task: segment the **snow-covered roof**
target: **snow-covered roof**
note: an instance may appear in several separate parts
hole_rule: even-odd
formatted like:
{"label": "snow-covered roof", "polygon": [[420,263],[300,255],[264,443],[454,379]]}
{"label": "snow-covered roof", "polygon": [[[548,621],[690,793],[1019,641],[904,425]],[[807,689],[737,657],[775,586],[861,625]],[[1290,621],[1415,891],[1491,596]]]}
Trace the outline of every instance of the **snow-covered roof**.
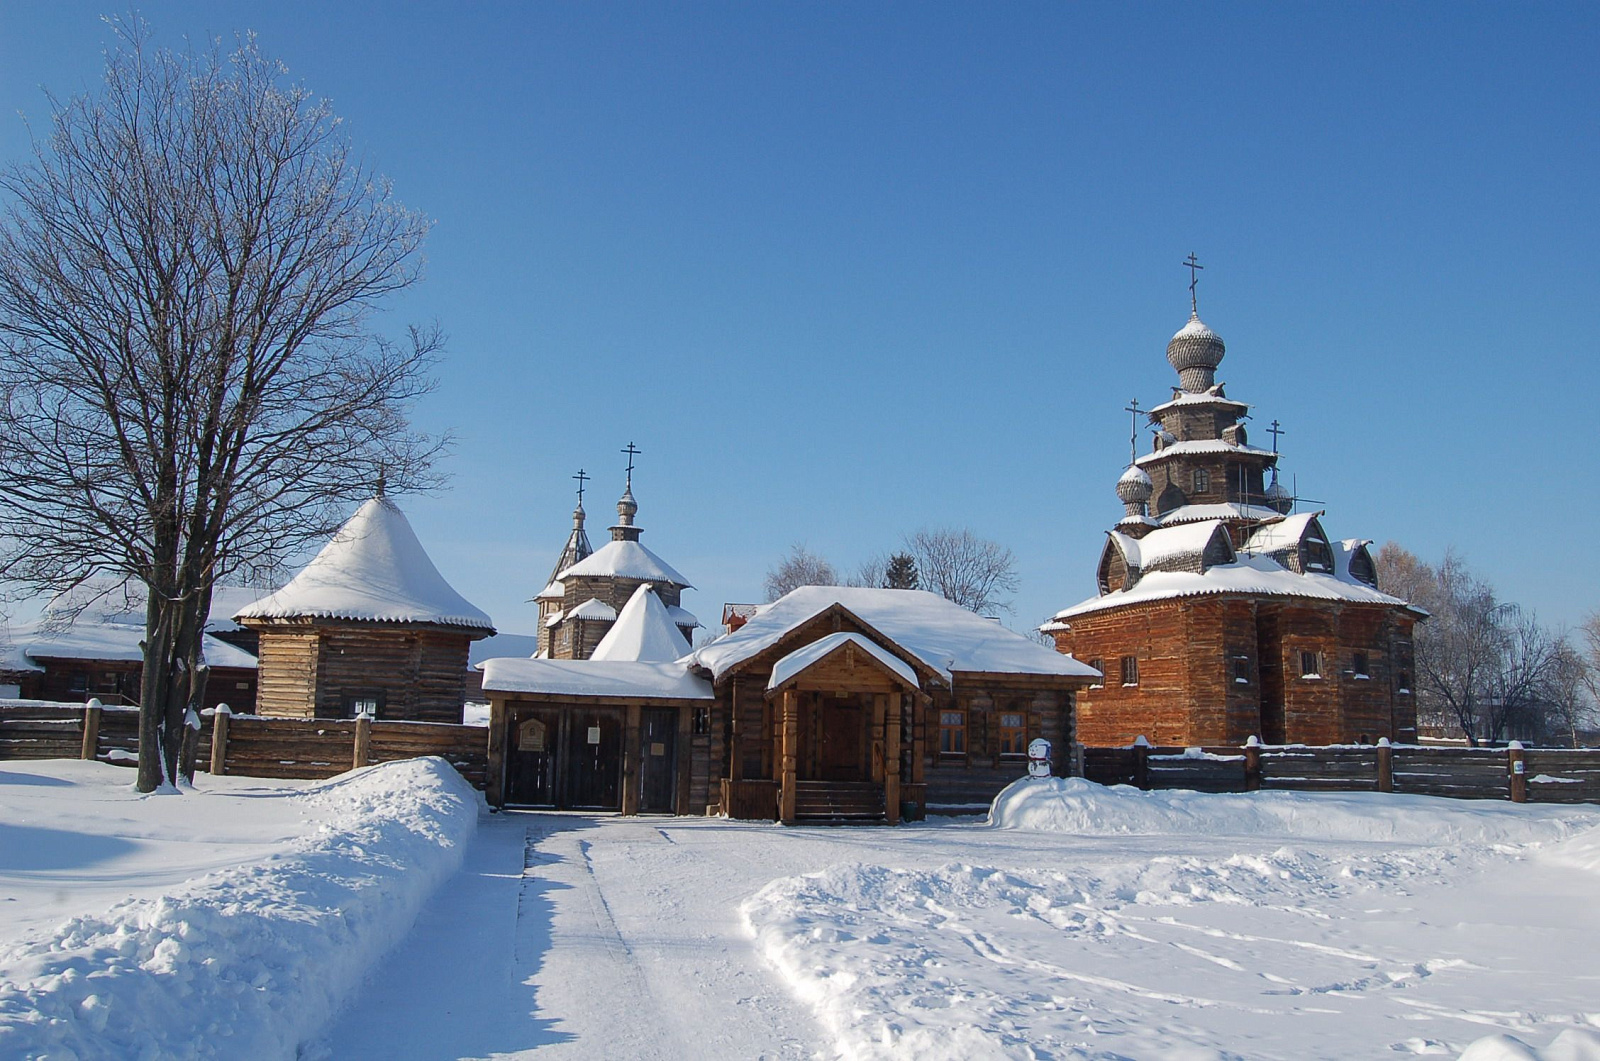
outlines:
{"label": "snow-covered roof", "polygon": [[560,600],[564,595],[564,587],[560,581],[552,581],[533,599],[537,600],[553,599]]}
{"label": "snow-covered roof", "polygon": [[1228,519],[1278,520],[1281,513],[1264,506],[1226,502],[1213,504],[1194,504],[1182,505],[1163,514],[1157,521],[1164,526],[1181,523],[1203,520]]}
{"label": "snow-covered roof", "polygon": [[460,596],[437,571],[401,510],[386,498],[378,497],[365,502],[304,569],[281,590],[237,612],[239,619],[317,618],[428,623],[493,631],[490,617]]}
{"label": "snow-covered roof", "polygon": [[683,576],[639,542],[627,540],[617,541],[613,540],[581,561],[560,572],[558,579],[573,577],[610,577],[635,578],[648,581],[670,583],[683,588],[694,588]]}
{"label": "snow-covered roof", "polygon": [[949,678],[953,672],[981,672],[1098,677],[1098,672],[1068,655],[1062,654],[927,591],[808,586],[796,589],[763,608],[738,629],[696,650],[689,659],[719,678],[736,665],[772,647],[786,635],[836,604],[916,657],[921,663]]}
{"label": "snow-covered roof", "polygon": [[1405,602],[1356,581],[1318,572],[1297,574],[1266,556],[1240,555],[1234,563],[1214,565],[1204,572],[1168,571],[1145,574],[1132,588],[1115,591],[1089,599],[1055,614],[1054,619],[1063,620],[1124,605],[1191,596],[1230,594],[1312,598],[1405,606]]}
{"label": "snow-covered roof", "polygon": [[[45,623],[29,624],[11,632],[12,650],[6,663],[20,662],[24,665],[8,669],[41,669],[33,660],[48,658],[141,662],[143,658],[141,643],[145,636],[144,624],[85,621],[81,618],[77,623],[55,630]],[[255,670],[258,660],[250,652],[208,634],[202,639],[202,657],[209,666]]]}
{"label": "snow-covered roof", "polygon": [[1220,385],[1207,392],[1194,393],[1181,391],[1173,398],[1147,411],[1153,416],[1171,408],[1189,406],[1224,405],[1242,409],[1250,409],[1250,404],[1230,399],[1216,392],[1220,389]]}
{"label": "snow-covered roof", "polygon": [[690,651],[690,645],[673,621],[667,609],[648,582],[640,585],[618,615],[616,621],[597,645],[589,659],[597,661],[613,661],[626,660],[667,662],[680,659]]}
{"label": "snow-covered roof", "polygon": [[1268,555],[1282,550],[1296,547],[1305,535],[1308,527],[1323,512],[1309,512],[1287,516],[1280,520],[1266,524],[1254,530],[1240,551],[1253,555]]}
{"label": "snow-covered roof", "polygon": [[913,688],[921,688],[914,669],[892,653],[859,634],[848,632],[842,632],[829,635],[789,653],[774,664],[767,688],[776,689],[817,662],[843,647],[847,643],[856,645]]}
{"label": "snow-covered roof", "polygon": [[1199,440],[1178,441],[1168,444],[1161,449],[1137,458],[1135,463],[1142,466],[1161,461],[1171,457],[1183,455],[1249,454],[1267,456],[1276,456],[1273,451],[1248,445],[1239,445],[1220,439],[1203,439]]}
{"label": "snow-covered roof", "polygon": [[1222,525],[1219,521],[1212,520],[1159,528],[1137,539],[1112,531],[1130,564],[1144,570],[1156,569],[1166,561],[1203,553]]}
{"label": "snow-covered roof", "polygon": [[566,613],[562,610],[558,610],[545,619],[544,627],[551,628],[558,626],[565,617]]}
{"label": "snow-covered roof", "polygon": [[533,634],[497,633],[492,636],[474,641],[470,644],[468,664],[469,669],[488,659],[500,657],[532,657],[538,648],[538,636]]}
{"label": "snow-covered roof", "polygon": [[565,618],[606,621],[614,621],[617,617],[617,612],[611,605],[596,598],[592,597],[565,613]]}
{"label": "snow-covered roof", "polygon": [[522,693],[568,696],[654,698],[708,700],[715,698],[711,683],[693,674],[684,662],[616,661],[497,658],[484,661],[479,667],[483,674],[482,687],[487,692]]}
{"label": "snow-covered roof", "polygon": [[682,627],[697,628],[701,625],[696,616],[688,610],[676,605],[667,605],[667,611],[674,624]]}

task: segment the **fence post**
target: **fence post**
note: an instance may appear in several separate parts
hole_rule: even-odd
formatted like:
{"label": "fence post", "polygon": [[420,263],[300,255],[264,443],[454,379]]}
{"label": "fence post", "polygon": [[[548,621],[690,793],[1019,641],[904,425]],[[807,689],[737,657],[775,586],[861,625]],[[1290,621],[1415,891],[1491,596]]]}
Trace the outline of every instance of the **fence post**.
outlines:
{"label": "fence post", "polygon": [[1521,742],[1513,740],[1508,744],[1508,769],[1511,801],[1517,803],[1527,802],[1527,785],[1525,751]]}
{"label": "fence post", "polygon": [[1248,738],[1244,748],[1245,758],[1245,792],[1258,791],[1261,787],[1261,769],[1260,762],[1261,744],[1258,736],[1253,735]]}
{"label": "fence post", "polygon": [[232,712],[226,703],[220,703],[213,711],[213,729],[210,758],[210,773],[214,776],[222,776],[225,772],[228,733]]}
{"label": "fence post", "polygon": [[1135,786],[1141,790],[1149,790],[1149,768],[1148,763],[1151,747],[1150,743],[1144,735],[1140,735],[1135,740],[1132,746],[1135,753]]}
{"label": "fence post", "polygon": [[372,716],[363,712],[356,716],[356,723],[352,763],[352,769],[358,769],[368,765]]}
{"label": "fence post", "polygon": [[1392,760],[1393,750],[1389,738],[1385,737],[1379,739],[1377,746],[1377,791],[1382,792],[1393,792],[1393,769]]}
{"label": "fence post", "polygon": [[84,711],[82,740],[80,750],[80,758],[84,760],[93,760],[97,759],[98,743],[98,736],[103,708],[102,702],[93,697],[86,703]]}

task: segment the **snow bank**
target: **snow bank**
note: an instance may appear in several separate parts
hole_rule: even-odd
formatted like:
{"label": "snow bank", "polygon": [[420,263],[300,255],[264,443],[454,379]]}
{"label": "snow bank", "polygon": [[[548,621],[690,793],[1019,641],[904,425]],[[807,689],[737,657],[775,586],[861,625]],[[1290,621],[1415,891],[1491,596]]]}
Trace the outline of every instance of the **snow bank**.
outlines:
{"label": "snow bank", "polygon": [[[1216,836],[1267,836],[1311,840],[1383,841],[1424,844],[1468,843],[1485,844],[1563,840],[1596,823],[1598,817],[1592,808],[1517,805],[1488,801],[1457,801],[1387,793],[1318,793],[1260,792],[1236,795],[1204,794],[1183,790],[1145,792],[1126,786],[1103,786],[1077,778],[1023,779],[1014,782],[996,797],[989,816],[990,824],[999,828],[1088,835],[1170,834]],[[1600,869],[1600,839],[1596,839],[1593,858]]]}
{"label": "snow bank", "polygon": [[1509,1035],[1493,1035],[1476,1041],[1461,1054],[1459,1061],[1600,1061],[1600,1033],[1586,1029],[1569,1029],[1562,1032],[1543,1050],[1533,1048],[1520,1039]]}
{"label": "snow bank", "polygon": [[165,897],[127,900],[101,915],[73,917],[49,936],[0,950],[0,1056],[73,1061],[151,1057],[293,1058],[301,1041],[321,1027],[383,954],[409,930],[423,901],[459,867],[465,842],[476,827],[479,798],[458,773],[440,758],[390,762],[341,776],[291,797],[306,802],[322,825],[279,857],[212,872],[174,887]]}

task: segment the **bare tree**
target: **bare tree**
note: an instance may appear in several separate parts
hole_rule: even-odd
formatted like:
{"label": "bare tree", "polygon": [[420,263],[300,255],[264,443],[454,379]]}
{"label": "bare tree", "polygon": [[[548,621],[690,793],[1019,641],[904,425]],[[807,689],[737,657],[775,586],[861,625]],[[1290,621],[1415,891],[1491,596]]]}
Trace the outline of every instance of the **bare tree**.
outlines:
{"label": "bare tree", "polygon": [[855,573],[846,579],[846,585],[861,588],[881,588],[884,584],[887,560],[883,553],[876,553],[859,564]]}
{"label": "bare tree", "polygon": [[831,586],[840,584],[837,572],[827,560],[809,551],[803,543],[796,543],[774,568],[768,570],[764,585],[767,601],[771,603],[797,587],[809,585]]}
{"label": "bare tree", "polygon": [[904,538],[905,550],[913,557],[921,587],[938,593],[951,601],[980,614],[1013,610],[1008,594],[1014,594],[1019,587],[1012,550],[995,542],[977,537],[968,529],[941,528],[932,530],[921,530]]}
{"label": "bare tree", "polygon": [[1559,731],[1571,748],[1581,747],[1582,732],[1595,723],[1596,694],[1600,689],[1600,676],[1595,675],[1582,651],[1567,638],[1562,637],[1547,678],[1546,715],[1548,728],[1553,732]]}
{"label": "bare tree", "polygon": [[199,708],[205,687],[202,632],[218,579],[270,570],[290,552],[328,533],[385,466],[393,490],[431,485],[429,465],[440,444],[408,427],[409,403],[428,390],[438,334],[415,329],[398,344],[373,333],[369,315],[382,298],[415,282],[427,220],[395,203],[388,185],[353,158],[329,106],[285,79],[285,70],[246,36],[230,55],[220,48],[180,54],[153,47],[143,24],[119,22],[100,91],[52,104],[51,130],[30,161],[0,173],[8,204],[0,229],[0,495],[6,535],[0,546],[0,575],[39,589],[64,589],[102,575],[138,578],[147,585],[138,787],[146,792],[177,776],[187,712]]}

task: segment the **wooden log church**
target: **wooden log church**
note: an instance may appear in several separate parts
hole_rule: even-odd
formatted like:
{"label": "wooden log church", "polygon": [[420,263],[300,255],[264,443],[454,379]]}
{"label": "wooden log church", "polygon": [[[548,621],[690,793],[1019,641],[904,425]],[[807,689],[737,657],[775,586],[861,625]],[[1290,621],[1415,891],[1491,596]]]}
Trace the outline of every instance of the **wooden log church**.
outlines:
{"label": "wooden log church", "polygon": [[1365,539],[1332,540],[1323,528],[1324,511],[1294,512],[1298,501],[1278,479],[1277,421],[1272,422],[1273,448],[1251,446],[1244,422],[1251,406],[1228,397],[1215,376],[1226,350],[1221,337],[1200,320],[1191,276],[1191,317],[1167,344],[1167,359],[1179,377],[1170,399],[1145,412],[1132,403],[1136,440],[1141,416],[1151,429],[1151,451],[1133,455],[1115,488],[1126,514],[1107,535],[1097,569],[1098,595],[1059,612],[1042,628],[1059,646],[1106,673],[1079,699],[1079,739],[1090,746],[1126,745],[1141,736],[1166,746],[1240,744],[1254,735],[1269,744],[1415,741],[1412,629],[1425,613],[1378,589],[1376,568]]}

